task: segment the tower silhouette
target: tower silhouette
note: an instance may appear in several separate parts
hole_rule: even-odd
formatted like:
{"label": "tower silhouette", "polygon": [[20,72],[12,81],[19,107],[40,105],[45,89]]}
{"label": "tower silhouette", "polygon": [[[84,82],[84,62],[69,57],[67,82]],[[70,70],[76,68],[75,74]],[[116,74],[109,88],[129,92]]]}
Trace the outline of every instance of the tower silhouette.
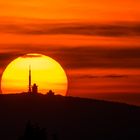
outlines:
{"label": "tower silhouette", "polygon": [[31,89],[32,88],[31,85],[31,64],[29,67],[29,87],[28,92],[31,93],[32,92]]}
{"label": "tower silhouette", "polygon": [[38,86],[34,83],[32,87],[32,76],[31,65],[29,65],[29,81],[28,85],[29,83],[28,88],[28,93],[31,94],[37,94],[38,92]]}

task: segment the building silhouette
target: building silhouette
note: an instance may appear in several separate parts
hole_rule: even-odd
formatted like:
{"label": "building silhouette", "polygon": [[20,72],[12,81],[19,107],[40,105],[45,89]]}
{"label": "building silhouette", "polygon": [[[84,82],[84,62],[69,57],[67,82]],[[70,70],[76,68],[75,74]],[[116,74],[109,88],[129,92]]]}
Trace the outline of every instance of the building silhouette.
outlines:
{"label": "building silhouette", "polygon": [[51,90],[50,89],[47,93],[48,96],[54,96],[56,94]]}
{"label": "building silhouette", "polygon": [[38,86],[35,84],[33,84],[32,89],[32,93],[37,94],[38,92]]}

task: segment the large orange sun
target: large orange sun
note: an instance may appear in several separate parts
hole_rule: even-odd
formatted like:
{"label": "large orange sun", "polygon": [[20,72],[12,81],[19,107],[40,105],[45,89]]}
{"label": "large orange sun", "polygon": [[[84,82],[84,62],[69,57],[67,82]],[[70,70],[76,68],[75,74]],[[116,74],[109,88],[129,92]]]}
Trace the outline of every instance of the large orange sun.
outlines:
{"label": "large orange sun", "polygon": [[17,58],[10,63],[5,70],[2,76],[1,85],[1,89],[3,94],[11,94],[16,93],[27,92],[28,91],[29,75],[29,65],[31,68],[31,80],[32,84],[36,83],[38,86],[39,93],[45,94],[50,90],[51,90],[57,94],[64,95],[66,95],[68,84],[67,77],[65,72],[59,63],[57,62],[53,59],[47,56],[39,54],[35,54],[31,53],[33,54],[27,54],[23,56]]}

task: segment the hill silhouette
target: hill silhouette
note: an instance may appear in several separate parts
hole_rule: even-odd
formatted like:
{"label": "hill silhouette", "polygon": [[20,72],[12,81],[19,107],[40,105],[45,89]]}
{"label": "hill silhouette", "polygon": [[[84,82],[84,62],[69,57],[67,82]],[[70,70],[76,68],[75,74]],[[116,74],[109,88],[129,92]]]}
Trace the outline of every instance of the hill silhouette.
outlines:
{"label": "hill silhouette", "polygon": [[52,135],[57,134],[58,140],[119,140],[130,139],[132,140],[136,139],[140,139],[140,107],[128,105],[126,104],[109,102],[105,101],[100,101],[91,99],[87,99],[72,97],[53,96],[37,95],[32,96],[22,94],[20,95],[0,95],[0,140],[18,140],[19,137],[23,135],[27,122],[30,121],[35,124],[39,124],[40,128],[45,128],[47,131],[48,140],[52,140]]}

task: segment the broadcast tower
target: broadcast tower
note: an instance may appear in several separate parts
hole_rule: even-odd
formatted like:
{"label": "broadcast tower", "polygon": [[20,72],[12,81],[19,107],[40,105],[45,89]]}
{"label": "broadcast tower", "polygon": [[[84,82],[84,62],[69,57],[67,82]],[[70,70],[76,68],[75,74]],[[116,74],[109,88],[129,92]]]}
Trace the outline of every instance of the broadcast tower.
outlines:
{"label": "broadcast tower", "polygon": [[29,88],[28,93],[31,93],[32,91],[31,87],[32,89],[31,82],[31,64],[29,67]]}

